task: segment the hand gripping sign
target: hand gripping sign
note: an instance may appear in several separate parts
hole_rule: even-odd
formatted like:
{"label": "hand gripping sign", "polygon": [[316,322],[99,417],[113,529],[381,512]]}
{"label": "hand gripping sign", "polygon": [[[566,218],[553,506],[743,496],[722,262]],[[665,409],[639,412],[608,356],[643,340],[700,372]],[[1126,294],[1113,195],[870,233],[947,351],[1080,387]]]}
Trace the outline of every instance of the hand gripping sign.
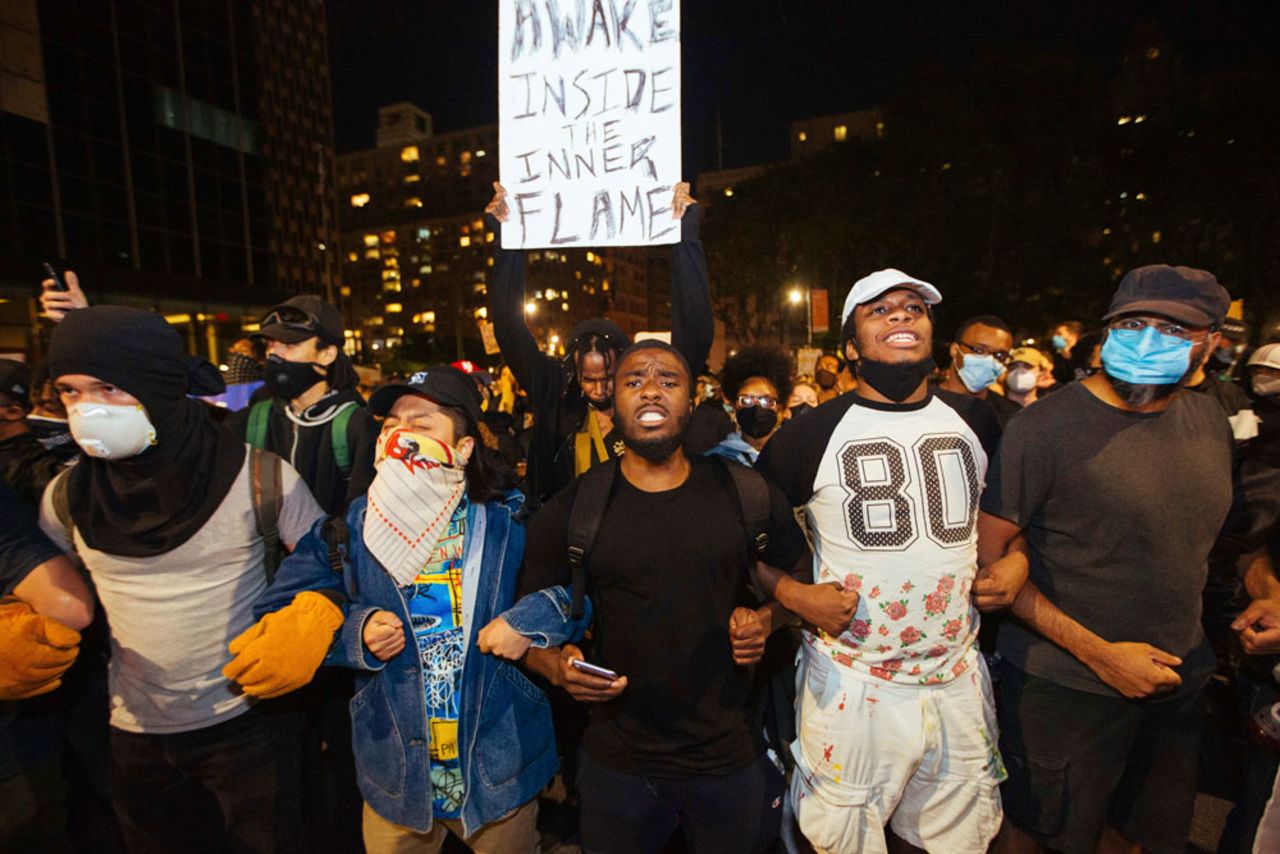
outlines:
{"label": "hand gripping sign", "polygon": [[680,225],[670,214],[671,193],[681,174],[679,0],[500,0],[499,65],[500,177],[508,191],[511,217],[501,234],[504,249],[579,246],[653,245],[678,242]]}

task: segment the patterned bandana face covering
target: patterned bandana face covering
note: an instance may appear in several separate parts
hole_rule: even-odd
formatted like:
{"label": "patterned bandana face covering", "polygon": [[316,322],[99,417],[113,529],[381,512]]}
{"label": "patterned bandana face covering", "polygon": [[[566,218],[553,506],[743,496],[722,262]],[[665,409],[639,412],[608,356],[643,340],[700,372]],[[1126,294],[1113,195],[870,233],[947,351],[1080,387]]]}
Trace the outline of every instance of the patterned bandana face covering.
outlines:
{"label": "patterned bandana face covering", "polygon": [[411,584],[431,554],[464,494],[466,486],[464,462],[454,449],[434,438],[406,429],[396,429],[379,436],[375,452],[376,477],[370,487],[363,531],[366,545],[400,587]]}

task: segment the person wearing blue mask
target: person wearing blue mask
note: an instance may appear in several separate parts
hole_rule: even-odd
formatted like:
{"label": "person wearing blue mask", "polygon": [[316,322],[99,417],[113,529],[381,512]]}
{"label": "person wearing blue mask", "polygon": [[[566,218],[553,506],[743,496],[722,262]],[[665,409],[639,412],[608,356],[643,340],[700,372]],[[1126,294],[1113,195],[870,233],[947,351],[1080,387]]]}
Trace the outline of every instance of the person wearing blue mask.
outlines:
{"label": "person wearing blue mask", "polygon": [[1084,332],[1084,325],[1079,321],[1072,320],[1060,322],[1052,328],[1049,335],[1054,366],[1053,372],[1055,380],[1060,383],[1070,382],[1073,378],[1072,365],[1074,349]]}
{"label": "person wearing blue mask", "polygon": [[978,562],[985,567],[1027,567],[1030,577],[1012,605],[1013,620],[1002,626],[997,645],[1004,663],[999,704],[1000,748],[1010,775],[1002,790],[1006,818],[1004,851],[1034,851],[1037,845],[1069,853],[1134,847],[1161,853],[1185,850],[1194,799],[1205,707],[1203,688],[1215,669],[1215,657],[1201,626],[1201,591],[1205,588],[1208,556],[1232,503],[1232,436],[1220,407],[1211,398],[1181,390],[1216,349],[1230,299],[1211,272],[1156,264],[1133,270],[1123,278],[1107,312],[1100,371],[1047,397],[1011,421],[987,478],[979,524]]}
{"label": "person wearing blue mask", "polygon": [[990,389],[1005,372],[1014,342],[1012,330],[1004,320],[992,315],[979,315],[966,320],[957,327],[950,349],[951,363],[939,385],[948,391],[984,400],[994,411],[1002,430],[1007,421],[1021,408]]}

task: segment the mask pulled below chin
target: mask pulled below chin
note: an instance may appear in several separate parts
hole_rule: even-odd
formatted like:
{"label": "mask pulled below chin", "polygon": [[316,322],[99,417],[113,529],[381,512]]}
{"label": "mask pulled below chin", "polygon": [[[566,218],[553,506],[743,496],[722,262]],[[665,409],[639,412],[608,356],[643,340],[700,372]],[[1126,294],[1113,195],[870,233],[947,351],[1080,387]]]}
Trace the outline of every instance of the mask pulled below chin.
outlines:
{"label": "mask pulled below chin", "polygon": [[900,403],[917,390],[921,384],[934,370],[935,362],[931,356],[920,361],[911,363],[885,363],[864,358],[858,362],[858,379],[865,382],[889,400]]}

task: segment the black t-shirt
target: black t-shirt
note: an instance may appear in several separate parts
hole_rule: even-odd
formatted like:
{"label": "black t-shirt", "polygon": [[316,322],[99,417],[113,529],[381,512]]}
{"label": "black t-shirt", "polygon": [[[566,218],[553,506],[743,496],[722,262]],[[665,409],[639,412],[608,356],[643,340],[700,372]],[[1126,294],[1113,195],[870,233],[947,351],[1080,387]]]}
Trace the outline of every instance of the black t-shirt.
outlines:
{"label": "black t-shirt", "polygon": [[35,508],[23,501],[10,487],[0,484],[0,518],[6,521],[0,528],[0,595],[7,595],[36,567],[63,554],[39,529]]}
{"label": "black t-shirt", "polygon": [[[655,493],[642,492],[618,474],[588,562],[588,592],[595,608],[593,661],[628,677],[628,688],[611,703],[593,704],[584,743],[593,760],[633,773],[662,776],[726,774],[756,761],[763,749],[760,734],[749,720],[750,671],[733,664],[728,625],[734,607],[750,604],[746,585],[751,555],[736,493],[722,462],[693,457],[689,478],[676,489]],[[569,515],[581,481],[575,480],[540,510],[530,523],[520,584],[522,593],[570,583],[566,544]],[[770,565],[789,569],[803,556],[806,545],[785,498],[772,487],[769,545],[762,559]]]}
{"label": "black t-shirt", "polygon": [[1003,396],[992,392],[988,392],[985,401],[994,413],[1001,430],[1007,427],[1008,423],[1012,417],[1022,410],[1022,406]]}
{"label": "black t-shirt", "polygon": [[[1153,414],[1130,413],[1105,404],[1078,382],[1026,409],[1010,422],[988,476],[981,509],[1025,528],[1030,548],[1030,581],[1066,614],[1106,640],[1145,642],[1182,658],[1182,691],[1199,689],[1213,669],[1213,657],[1201,628],[1201,593],[1205,586],[1207,557],[1232,503],[1232,437],[1220,405],[1205,395],[1180,392],[1165,412]],[[1002,625],[997,648],[1013,665],[1063,686],[1105,695],[1115,694],[1090,669],[1067,652],[1015,620]]]}

